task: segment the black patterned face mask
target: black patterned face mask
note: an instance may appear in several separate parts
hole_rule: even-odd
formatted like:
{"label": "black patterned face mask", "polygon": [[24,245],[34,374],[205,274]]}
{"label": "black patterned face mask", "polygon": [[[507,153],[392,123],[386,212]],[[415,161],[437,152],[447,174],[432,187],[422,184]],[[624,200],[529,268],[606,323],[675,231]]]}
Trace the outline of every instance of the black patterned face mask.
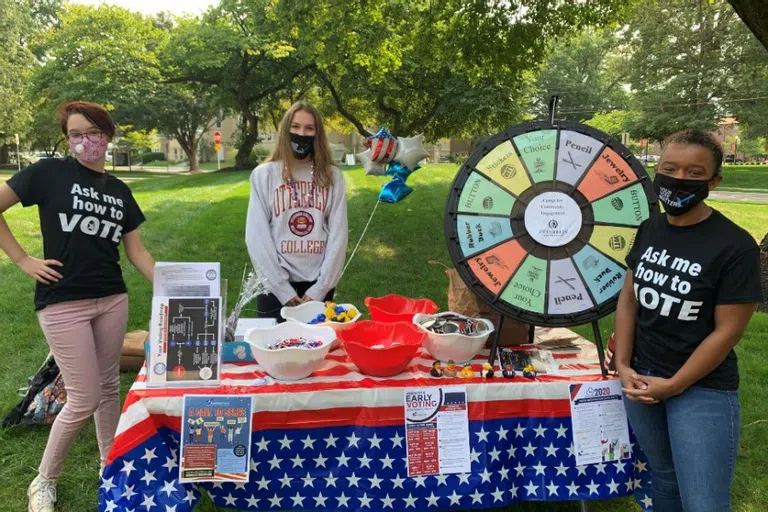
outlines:
{"label": "black patterned face mask", "polygon": [[700,180],[680,179],[662,174],[656,174],[653,184],[655,191],[664,207],[665,212],[672,216],[677,216],[685,214],[698,204],[708,197],[710,180]]}
{"label": "black patterned face mask", "polygon": [[301,160],[305,158],[313,152],[315,136],[314,135],[306,136],[293,133],[290,133],[290,137],[294,158]]}

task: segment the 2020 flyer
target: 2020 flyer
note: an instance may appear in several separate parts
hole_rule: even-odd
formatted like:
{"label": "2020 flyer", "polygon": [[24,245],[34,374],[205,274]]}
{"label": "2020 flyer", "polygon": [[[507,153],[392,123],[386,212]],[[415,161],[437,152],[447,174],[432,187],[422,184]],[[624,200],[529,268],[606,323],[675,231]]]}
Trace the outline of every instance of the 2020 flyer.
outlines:
{"label": "2020 flyer", "polygon": [[614,461],[631,457],[631,447],[629,437],[628,423],[622,399],[621,381],[616,379],[597,382],[570,384],[570,395],[575,455],[577,465],[583,465]]}
{"label": "2020 flyer", "polygon": [[247,482],[249,477],[250,443],[252,404],[251,397],[220,395],[211,396],[193,395],[185,395],[181,432],[181,449],[180,482],[224,481],[239,482]]}

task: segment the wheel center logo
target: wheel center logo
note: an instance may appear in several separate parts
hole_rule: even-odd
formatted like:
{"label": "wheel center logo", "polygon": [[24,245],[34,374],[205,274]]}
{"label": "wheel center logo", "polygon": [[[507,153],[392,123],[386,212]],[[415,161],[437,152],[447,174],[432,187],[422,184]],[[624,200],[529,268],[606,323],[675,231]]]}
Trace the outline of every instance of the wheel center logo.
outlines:
{"label": "wheel center logo", "polygon": [[289,228],[293,234],[300,237],[304,237],[312,232],[315,224],[313,216],[309,213],[305,211],[300,211],[291,215],[288,224],[289,224]]}
{"label": "wheel center logo", "polygon": [[562,192],[554,191],[548,191],[538,195],[531,200],[526,208],[524,215],[524,224],[527,232],[535,241],[547,247],[560,247],[566,245],[576,238],[582,226],[582,215],[581,210],[575,200]]}

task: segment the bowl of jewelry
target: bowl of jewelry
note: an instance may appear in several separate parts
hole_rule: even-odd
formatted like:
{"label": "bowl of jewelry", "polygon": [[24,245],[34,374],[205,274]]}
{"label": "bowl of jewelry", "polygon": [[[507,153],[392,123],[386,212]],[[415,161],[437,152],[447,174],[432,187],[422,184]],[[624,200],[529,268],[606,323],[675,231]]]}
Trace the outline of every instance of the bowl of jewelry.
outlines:
{"label": "bowl of jewelry", "polygon": [[276,379],[285,380],[298,380],[307,377],[322,366],[326,356],[336,338],[336,332],[329,326],[316,326],[293,322],[285,322],[271,327],[249,329],[245,335],[245,341],[250,345],[253,357],[266,372]]}
{"label": "bowl of jewelry", "polygon": [[427,333],[427,338],[423,345],[434,358],[440,361],[446,361],[465,362],[471,360],[481,349],[495,328],[492,322],[483,318],[472,318],[450,311],[437,314],[416,314],[412,322]]}

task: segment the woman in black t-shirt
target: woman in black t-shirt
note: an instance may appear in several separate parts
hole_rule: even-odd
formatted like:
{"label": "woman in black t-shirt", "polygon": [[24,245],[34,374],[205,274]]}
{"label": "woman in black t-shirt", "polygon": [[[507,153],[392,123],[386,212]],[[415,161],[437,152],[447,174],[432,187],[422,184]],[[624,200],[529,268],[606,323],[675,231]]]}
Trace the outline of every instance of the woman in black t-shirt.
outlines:
{"label": "woman in black t-shirt", "polygon": [[[27,167],[0,186],[0,247],[20,269],[38,281],[35,293],[35,306],[40,324],[63,377],[67,392],[67,402],[54,422],[37,476],[29,487],[29,512],[53,512],[56,499],[56,482],[70,447],[81,427],[95,414],[102,468],[111,447],[120,413],[118,364],[128,316],[127,292],[119,263],[119,245],[122,239],[128,259],[149,281],[153,278],[154,260],[142,244],[137,228],[145,219],[129,188],[118,179],[105,171],[105,157],[108,144],[115,133],[115,126],[107,111],[95,104],[76,102],[65,105],[61,111],[61,127],[74,157],[63,159],[47,158]],[[24,206],[38,205],[44,248],[44,260],[29,256],[14,237],[1,213],[19,202]]]}
{"label": "woman in black t-shirt", "polygon": [[624,388],[626,413],[642,450],[647,455],[652,474],[653,507],[656,512],[730,512],[730,493],[740,433],[739,377],[734,347],[741,339],[761,297],[759,248],[752,236],[702,201],[723,180],[720,173],[723,154],[719,143],[709,134],[695,129],[673,134],[665,143],[653,184],[666,213],[652,216],[640,226],[633,247],[627,257],[628,272],[617,306],[615,326],[616,367]]}

